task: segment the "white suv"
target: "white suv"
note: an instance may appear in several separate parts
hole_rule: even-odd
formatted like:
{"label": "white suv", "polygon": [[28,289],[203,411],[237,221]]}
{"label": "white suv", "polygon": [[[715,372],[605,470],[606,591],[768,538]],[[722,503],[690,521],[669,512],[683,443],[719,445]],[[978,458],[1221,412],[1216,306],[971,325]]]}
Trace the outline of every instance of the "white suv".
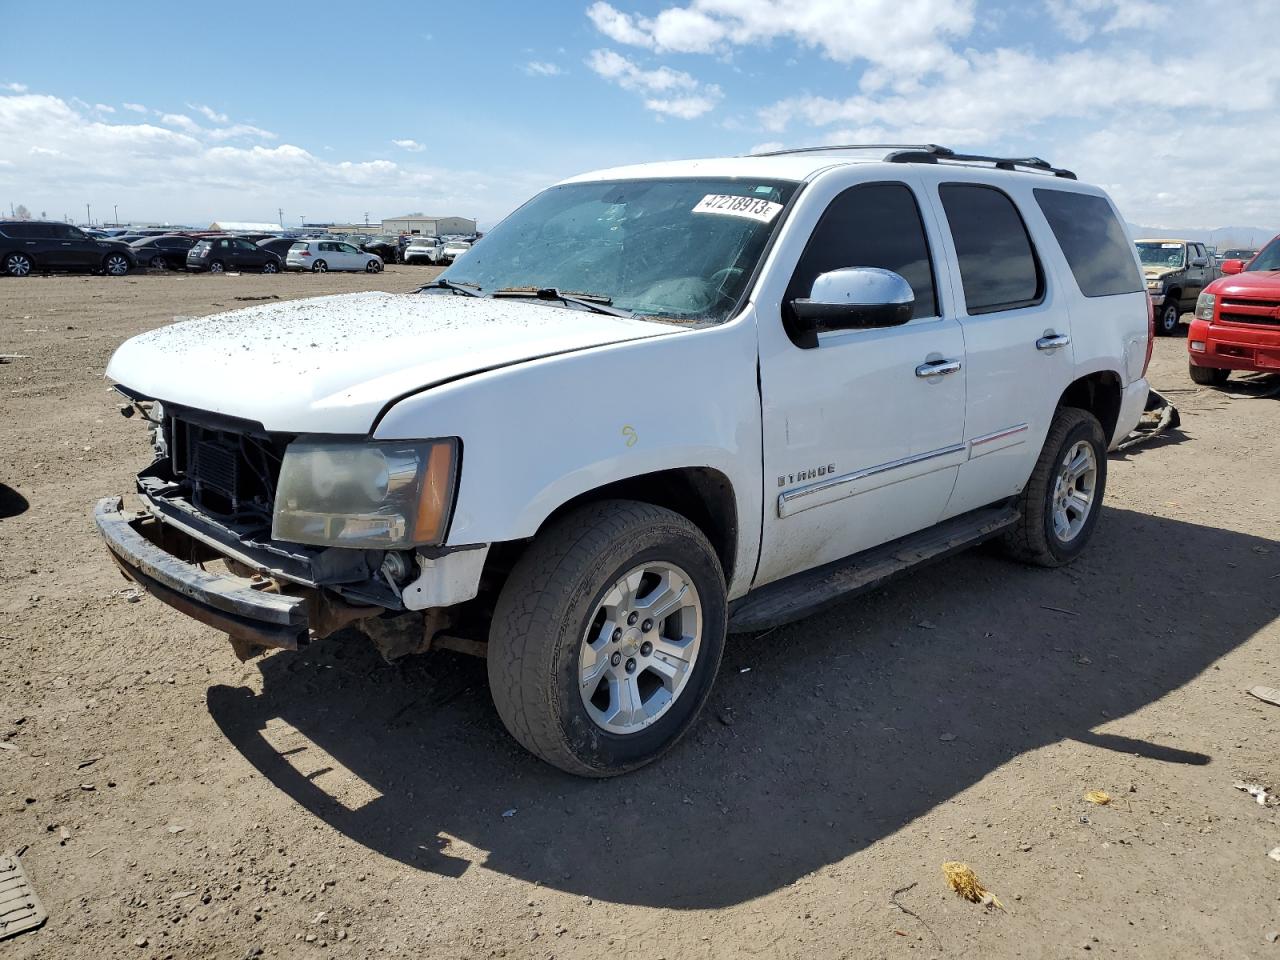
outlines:
{"label": "white suv", "polygon": [[1110,448],[1136,424],[1146,399],[1152,316],[1134,248],[1108,196],[1041,161],[972,157],[929,145],[889,150],[830,149],[625,167],[568,179],[529,201],[418,294],[364,293],[261,306],[147,332],[120,346],[107,372],[153,424],[156,460],[138,476],[138,510],[110,497],[97,505],[97,525],[127,575],[163,601],[227,633],[241,657],[300,646],[354,623],[389,657],[439,646],[486,655],[495,707],[512,734],[534,754],[571,773],[603,777],[655,759],[692,725],[714,681],[726,636],[797,619],[912,566],[996,537],[1019,559],[1052,567],[1077,558],[1098,524]]}

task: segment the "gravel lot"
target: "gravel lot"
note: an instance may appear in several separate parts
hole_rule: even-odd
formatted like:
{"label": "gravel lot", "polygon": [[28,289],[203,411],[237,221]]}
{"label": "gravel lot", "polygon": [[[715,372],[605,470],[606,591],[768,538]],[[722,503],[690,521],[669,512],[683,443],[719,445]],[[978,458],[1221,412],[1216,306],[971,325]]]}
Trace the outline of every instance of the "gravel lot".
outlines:
{"label": "gravel lot", "polygon": [[[1014,565],[985,550],[964,554],[801,623],[731,642],[704,721],[672,755],[644,771],[605,783],[570,779],[522,753],[503,731],[488,699],[483,663],[443,652],[388,666],[346,633],[300,653],[239,664],[221,636],[147,598],[136,602],[94,535],[89,511],[98,496],[126,492],[148,452],[143,424],[120,417],[101,373],[123,338],[182,316],[236,308],[239,298],[415,288],[435,271],[396,266],[379,275],[0,279],[0,353],[28,355],[0,367],[0,616],[0,849],[26,849],[23,859],[51,915],[44,929],[0,943],[3,958],[406,956],[438,958],[527,957],[863,957],[1280,956],[1280,865],[1266,855],[1280,844],[1278,813],[1231,786],[1238,779],[1280,788],[1280,711],[1246,695],[1253,684],[1280,686],[1280,444],[1276,443],[1280,377],[1234,377],[1224,392],[1192,386],[1180,337],[1157,341],[1151,379],[1181,407],[1182,429],[1112,462],[1106,509],[1092,548],[1077,565],[1053,572]],[[966,860],[1006,907],[993,911],[955,898],[938,868],[946,860]],[[1115,797],[1106,807],[1082,799],[1093,788]]]}

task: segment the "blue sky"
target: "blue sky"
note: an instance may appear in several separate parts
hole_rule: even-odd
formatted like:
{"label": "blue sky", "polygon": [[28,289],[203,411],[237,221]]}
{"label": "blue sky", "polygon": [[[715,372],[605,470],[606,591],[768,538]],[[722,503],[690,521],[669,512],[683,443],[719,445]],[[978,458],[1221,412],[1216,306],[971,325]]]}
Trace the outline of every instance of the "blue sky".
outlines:
{"label": "blue sky", "polygon": [[[991,3],[974,0],[681,0],[677,2],[401,3],[257,3],[241,16],[212,17],[208,5],[169,5],[162,16],[125,16],[109,4],[7,4],[0,58],[0,202],[83,220],[86,201],[100,219],[117,203],[123,218],[200,224],[215,219],[272,219],[281,207],[287,222],[392,216],[412,210],[472,216],[489,225],[542,186],[583,170],[633,161],[744,152],[766,145],[889,139],[928,140],[966,149],[1041,155],[1109,188],[1131,222],[1170,227],[1280,224],[1280,207],[1271,177],[1280,138],[1280,64],[1267,28],[1275,13],[1259,0],[1234,3],[1230,17],[1200,11],[1206,30],[1186,36],[1186,6],[1152,0],[1070,0]],[[1173,52],[1165,39],[1176,24],[1184,49]]]}

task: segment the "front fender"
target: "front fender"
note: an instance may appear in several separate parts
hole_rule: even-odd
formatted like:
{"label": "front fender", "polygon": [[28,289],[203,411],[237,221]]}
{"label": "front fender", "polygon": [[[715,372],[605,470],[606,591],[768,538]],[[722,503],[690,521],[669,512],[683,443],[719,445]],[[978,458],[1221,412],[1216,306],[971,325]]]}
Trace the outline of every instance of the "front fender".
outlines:
{"label": "front fender", "polygon": [[448,538],[449,545],[502,542],[532,537],[550,514],[571,499],[613,482],[668,469],[710,467],[725,475],[732,486],[737,508],[738,534],[731,597],[744,593],[754,570],[760,537],[761,505],[761,426],[757,375],[757,346],[753,317],[700,331],[671,327],[671,334],[549,357],[470,376],[403,399],[388,410],[375,428],[376,439],[414,439],[454,435],[462,439],[461,469],[456,506]]}

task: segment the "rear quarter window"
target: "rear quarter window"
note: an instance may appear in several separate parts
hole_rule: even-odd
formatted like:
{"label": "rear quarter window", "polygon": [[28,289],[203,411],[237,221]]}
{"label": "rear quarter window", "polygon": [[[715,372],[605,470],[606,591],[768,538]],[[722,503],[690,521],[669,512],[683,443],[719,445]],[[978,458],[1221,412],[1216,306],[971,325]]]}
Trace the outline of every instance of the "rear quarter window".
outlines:
{"label": "rear quarter window", "polygon": [[1102,197],[1066,191],[1040,188],[1034,191],[1035,197],[1066,259],[1081,293],[1090,298],[1138,292],[1144,289],[1125,231],[1107,201]]}

